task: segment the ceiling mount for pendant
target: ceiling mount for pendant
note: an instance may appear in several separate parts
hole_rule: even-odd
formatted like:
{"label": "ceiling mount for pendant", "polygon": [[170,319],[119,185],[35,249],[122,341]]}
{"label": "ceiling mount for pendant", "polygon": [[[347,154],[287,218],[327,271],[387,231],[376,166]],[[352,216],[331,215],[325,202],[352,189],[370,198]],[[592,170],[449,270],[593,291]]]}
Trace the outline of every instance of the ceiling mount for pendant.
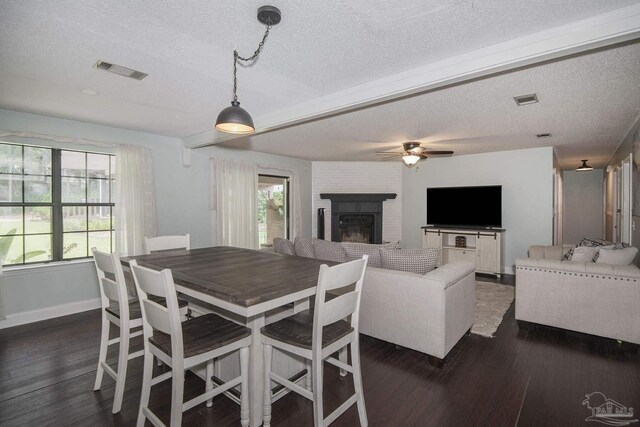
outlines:
{"label": "ceiling mount for pendant", "polygon": [[281,13],[279,9],[273,6],[266,5],[259,8],[257,13],[257,17],[258,21],[265,25],[274,26],[278,24],[281,20]]}

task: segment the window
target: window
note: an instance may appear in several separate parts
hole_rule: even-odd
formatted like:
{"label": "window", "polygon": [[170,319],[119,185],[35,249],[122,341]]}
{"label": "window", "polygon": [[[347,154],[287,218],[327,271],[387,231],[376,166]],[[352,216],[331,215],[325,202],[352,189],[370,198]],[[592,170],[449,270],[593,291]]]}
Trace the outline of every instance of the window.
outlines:
{"label": "window", "polygon": [[272,247],[274,238],[289,238],[289,178],[285,177],[269,175],[258,175],[258,222],[259,238],[260,248]]}
{"label": "window", "polygon": [[112,195],[114,186],[115,156],[104,154],[0,143],[0,253],[6,265],[65,260],[89,257],[92,246],[110,253],[114,248],[113,200]]}

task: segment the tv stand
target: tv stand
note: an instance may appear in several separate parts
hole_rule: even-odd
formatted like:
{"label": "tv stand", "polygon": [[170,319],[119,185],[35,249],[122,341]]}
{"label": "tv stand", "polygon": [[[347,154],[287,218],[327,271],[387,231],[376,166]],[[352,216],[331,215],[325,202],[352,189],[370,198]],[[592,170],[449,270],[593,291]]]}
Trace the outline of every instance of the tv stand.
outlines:
{"label": "tv stand", "polygon": [[[466,261],[475,263],[477,273],[493,274],[501,278],[503,266],[504,229],[470,228],[456,228],[432,226],[423,226],[422,248],[436,248],[440,250],[438,265],[454,261]],[[456,237],[464,238],[465,246],[456,246]]]}

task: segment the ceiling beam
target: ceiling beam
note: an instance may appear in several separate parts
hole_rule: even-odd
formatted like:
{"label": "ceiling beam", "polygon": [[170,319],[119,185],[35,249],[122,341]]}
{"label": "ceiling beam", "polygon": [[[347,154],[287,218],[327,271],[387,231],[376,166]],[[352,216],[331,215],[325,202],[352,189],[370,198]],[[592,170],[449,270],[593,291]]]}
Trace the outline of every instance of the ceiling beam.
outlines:
{"label": "ceiling beam", "polygon": [[[255,118],[256,134],[274,130],[333,115],[458,83],[562,57],[612,45],[640,38],[640,4],[638,4],[525,36],[453,57],[320,97]],[[182,138],[185,148],[197,148],[239,138],[244,136],[228,134],[213,129]]]}

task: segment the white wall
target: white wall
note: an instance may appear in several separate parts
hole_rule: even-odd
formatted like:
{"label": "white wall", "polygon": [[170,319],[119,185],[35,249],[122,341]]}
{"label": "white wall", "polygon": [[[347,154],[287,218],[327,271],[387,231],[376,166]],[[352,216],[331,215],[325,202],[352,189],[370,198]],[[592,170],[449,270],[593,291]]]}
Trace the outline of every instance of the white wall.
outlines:
{"label": "white wall", "polygon": [[[426,224],[426,187],[492,185],[502,185],[502,193],[503,201],[502,210],[505,233],[504,266],[505,273],[512,273],[516,257],[525,257],[529,246],[536,244],[550,245],[552,241],[553,151],[551,147],[469,155],[454,156],[447,158],[432,158],[421,163],[418,169],[404,169],[403,174],[403,247],[421,247],[421,232],[420,227]],[[482,209],[482,206],[469,206],[469,210]]]}
{"label": "white wall", "polygon": [[603,169],[595,169],[591,171],[564,171],[563,176],[564,217],[563,232],[563,244],[577,244],[583,237],[598,238],[604,238],[603,221]]}
{"label": "white wall", "polygon": [[[193,150],[191,167],[182,167],[180,141],[175,138],[57,118],[0,109],[0,130],[21,131],[85,139],[110,143],[144,145],[153,152],[158,230],[159,235],[191,233],[193,248],[215,245],[215,239],[209,202],[209,158],[219,156],[294,170],[299,176],[301,187],[303,235],[309,238],[311,234],[311,162],[248,151],[211,147]],[[23,320],[37,319],[38,313],[62,314],[89,308],[97,304],[98,290],[94,266],[89,262],[82,262],[70,269],[69,263],[51,264],[45,268],[30,266],[5,269],[2,287],[8,319],[0,322],[0,328],[19,323]],[[114,149],[105,149],[92,146],[54,143],[30,138],[2,137],[3,141],[52,146],[102,152],[114,152]]]}
{"label": "white wall", "polygon": [[325,208],[325,240],[331,240],[331,201],[320,199],[320,193],[397,193],[396,199],[390,199],[383,202],[383,241],[397,241],[402,239],[402,165],[400,161],[393,162],[313,162],[312,167],[312,192],[313,208],[311,213],[312,219],[312,233],[315,238],[317,234],[317,208]]}

